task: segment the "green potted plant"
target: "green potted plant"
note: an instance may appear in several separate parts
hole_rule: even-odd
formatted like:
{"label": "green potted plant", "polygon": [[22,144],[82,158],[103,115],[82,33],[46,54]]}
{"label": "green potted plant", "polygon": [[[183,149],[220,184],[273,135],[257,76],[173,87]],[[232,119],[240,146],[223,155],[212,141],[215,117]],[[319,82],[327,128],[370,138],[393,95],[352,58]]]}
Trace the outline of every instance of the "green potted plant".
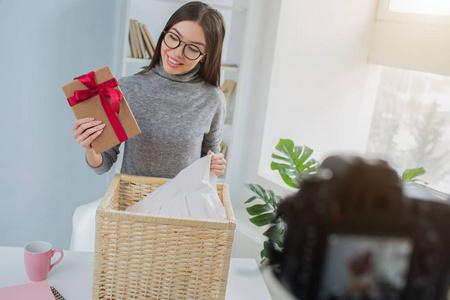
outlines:
{"label": "green potted plant", "polygon": [[[277,170],[285,183],[290,187],[298,189],[301,187],[302,178],[306,175],[314,173],[320,165],[318,161],[311,157],[313,150],[306,146],[296,146],[292,140],[288,139],[281,139],[275,148],[280,154],[273,153],[271,167],[272,170]],[[286,222],[281,218],[275,218],[278,214],[278,206],[282,198],[274,193],[272,190],[267,190],[257,184],[246,184],[246,187],[256,194],[248,199],[244,204],[248,204],[258,199],[263,203],[255,204],[246,208],[247,212],[251,215],[250,221],[258,227],[269,225],[269,228],[262,234],[267,237],[271,237],[275,247],[281,251],[284,247],[283,242],[286,229]],[[268,257],[269,242],[265,241],[260,255],[263,263]]]}
{"label": "green potted plant", "polygon": [[[263,235],[270,238],[276,251],[281,251],[284,249],[284,235],[286,231],[286,223],[284,219],[278,216],[278,208],[282,198],[274,193],[273,191],[264,189],[261,185],[255,184],[245,184],[245,186],[255,194],[243,203],[248,204],[254,204],[245,208],[251,217],[249,220],[258,227],[269,226]],[[275,148],[280,154],[273,153],[271,157],[275,160],[271,162],[271,170],[277,170],[285,183],[290,187],[297,189],[301,188],[303,176],[315,173],[321,164],[312,157],[313,150],[307,146],[296,146],[292,140],[288,139],[280,139]],[[428,183],[416,178],[426,173],[424,167],[412,169],[406,169],[402,174],[401,179],[403,184],[428,185]],[[260,254],[263,264],[269,256],[269,242],[265,240]]]}

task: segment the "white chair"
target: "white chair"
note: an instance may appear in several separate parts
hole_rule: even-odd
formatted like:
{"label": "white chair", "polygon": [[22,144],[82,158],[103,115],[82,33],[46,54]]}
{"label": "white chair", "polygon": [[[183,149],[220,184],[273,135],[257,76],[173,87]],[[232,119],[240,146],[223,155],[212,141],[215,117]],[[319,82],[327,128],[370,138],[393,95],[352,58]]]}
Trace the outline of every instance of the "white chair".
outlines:
{"label": "white chair", "polygon": [[[74,212],[73,216],[72,225],[72,232],[69,250],[74,251],[86,251],[93,252],[95,244],[95,218],[96,210],[101,201],[101,198],[97,200],[77,207]],[[120,154],[116,162],[115,169],[115,173],[119,173],[121,169],[123,154],[123,149],[124,143],[121,144],[120,150]]]}
{"label": "white chair", "polygon": [[71,238],[69,250],[74,251],[88,251],[93,252],[95,243],[95,218],[96,210],[102,198],[84,205],[78,206],[75,210],[73,216],[73,225]]}

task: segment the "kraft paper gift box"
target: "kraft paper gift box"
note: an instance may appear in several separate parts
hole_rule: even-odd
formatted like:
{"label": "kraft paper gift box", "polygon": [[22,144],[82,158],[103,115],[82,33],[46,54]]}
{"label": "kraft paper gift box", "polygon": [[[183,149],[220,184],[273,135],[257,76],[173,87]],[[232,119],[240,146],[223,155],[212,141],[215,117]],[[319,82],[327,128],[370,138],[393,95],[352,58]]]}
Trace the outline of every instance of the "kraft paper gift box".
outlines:
{"label": "kraft paper gift box", "polygon": [[140,130],[129,107],[127,102],[123,95],[117,82],[108,66],[105,66],[94,71],[78,77],[61,87],[62,88],[77,119],[92,117],[96,120],[100,120],[106,125],[102,133],[91,143],[94,150],[98,154],[140,133]]}

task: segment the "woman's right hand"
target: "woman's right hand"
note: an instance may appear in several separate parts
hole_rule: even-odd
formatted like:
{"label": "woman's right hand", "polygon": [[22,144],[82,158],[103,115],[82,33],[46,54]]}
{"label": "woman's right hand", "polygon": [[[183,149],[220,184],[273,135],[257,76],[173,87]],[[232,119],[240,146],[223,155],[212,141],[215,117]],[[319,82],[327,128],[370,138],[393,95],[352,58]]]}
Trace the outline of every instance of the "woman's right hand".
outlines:
{"label": "woman's right hand", "polygon": [[94,118],[85,118],[76,120],[72,128],[73,132],[73,136],[80,145],[86,149],[86,151],[93,151],[91,144],[93,140],[99,136],[102,132],[105,126],[101,121],[94,120]]}

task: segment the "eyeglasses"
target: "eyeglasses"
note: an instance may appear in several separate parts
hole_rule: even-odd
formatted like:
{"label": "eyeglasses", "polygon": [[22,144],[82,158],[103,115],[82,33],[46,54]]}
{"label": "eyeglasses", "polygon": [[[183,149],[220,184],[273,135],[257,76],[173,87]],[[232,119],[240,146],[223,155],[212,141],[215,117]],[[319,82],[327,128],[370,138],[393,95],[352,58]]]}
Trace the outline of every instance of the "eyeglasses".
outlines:
{"label": "eyeglasses", "polygon": [[198,59],[201,55],[206,55],[206,53],[203,53],[199,48],[199,47],[193,44],[188,44],[181,40],[175,33],[168,31],[163,31],[164,35],[164,42],[167,47],[171,49],[174,49],[180,46],[181,42],[185,44],[183,48],[183,53],[186,58],[190,60],[194,60]]}

